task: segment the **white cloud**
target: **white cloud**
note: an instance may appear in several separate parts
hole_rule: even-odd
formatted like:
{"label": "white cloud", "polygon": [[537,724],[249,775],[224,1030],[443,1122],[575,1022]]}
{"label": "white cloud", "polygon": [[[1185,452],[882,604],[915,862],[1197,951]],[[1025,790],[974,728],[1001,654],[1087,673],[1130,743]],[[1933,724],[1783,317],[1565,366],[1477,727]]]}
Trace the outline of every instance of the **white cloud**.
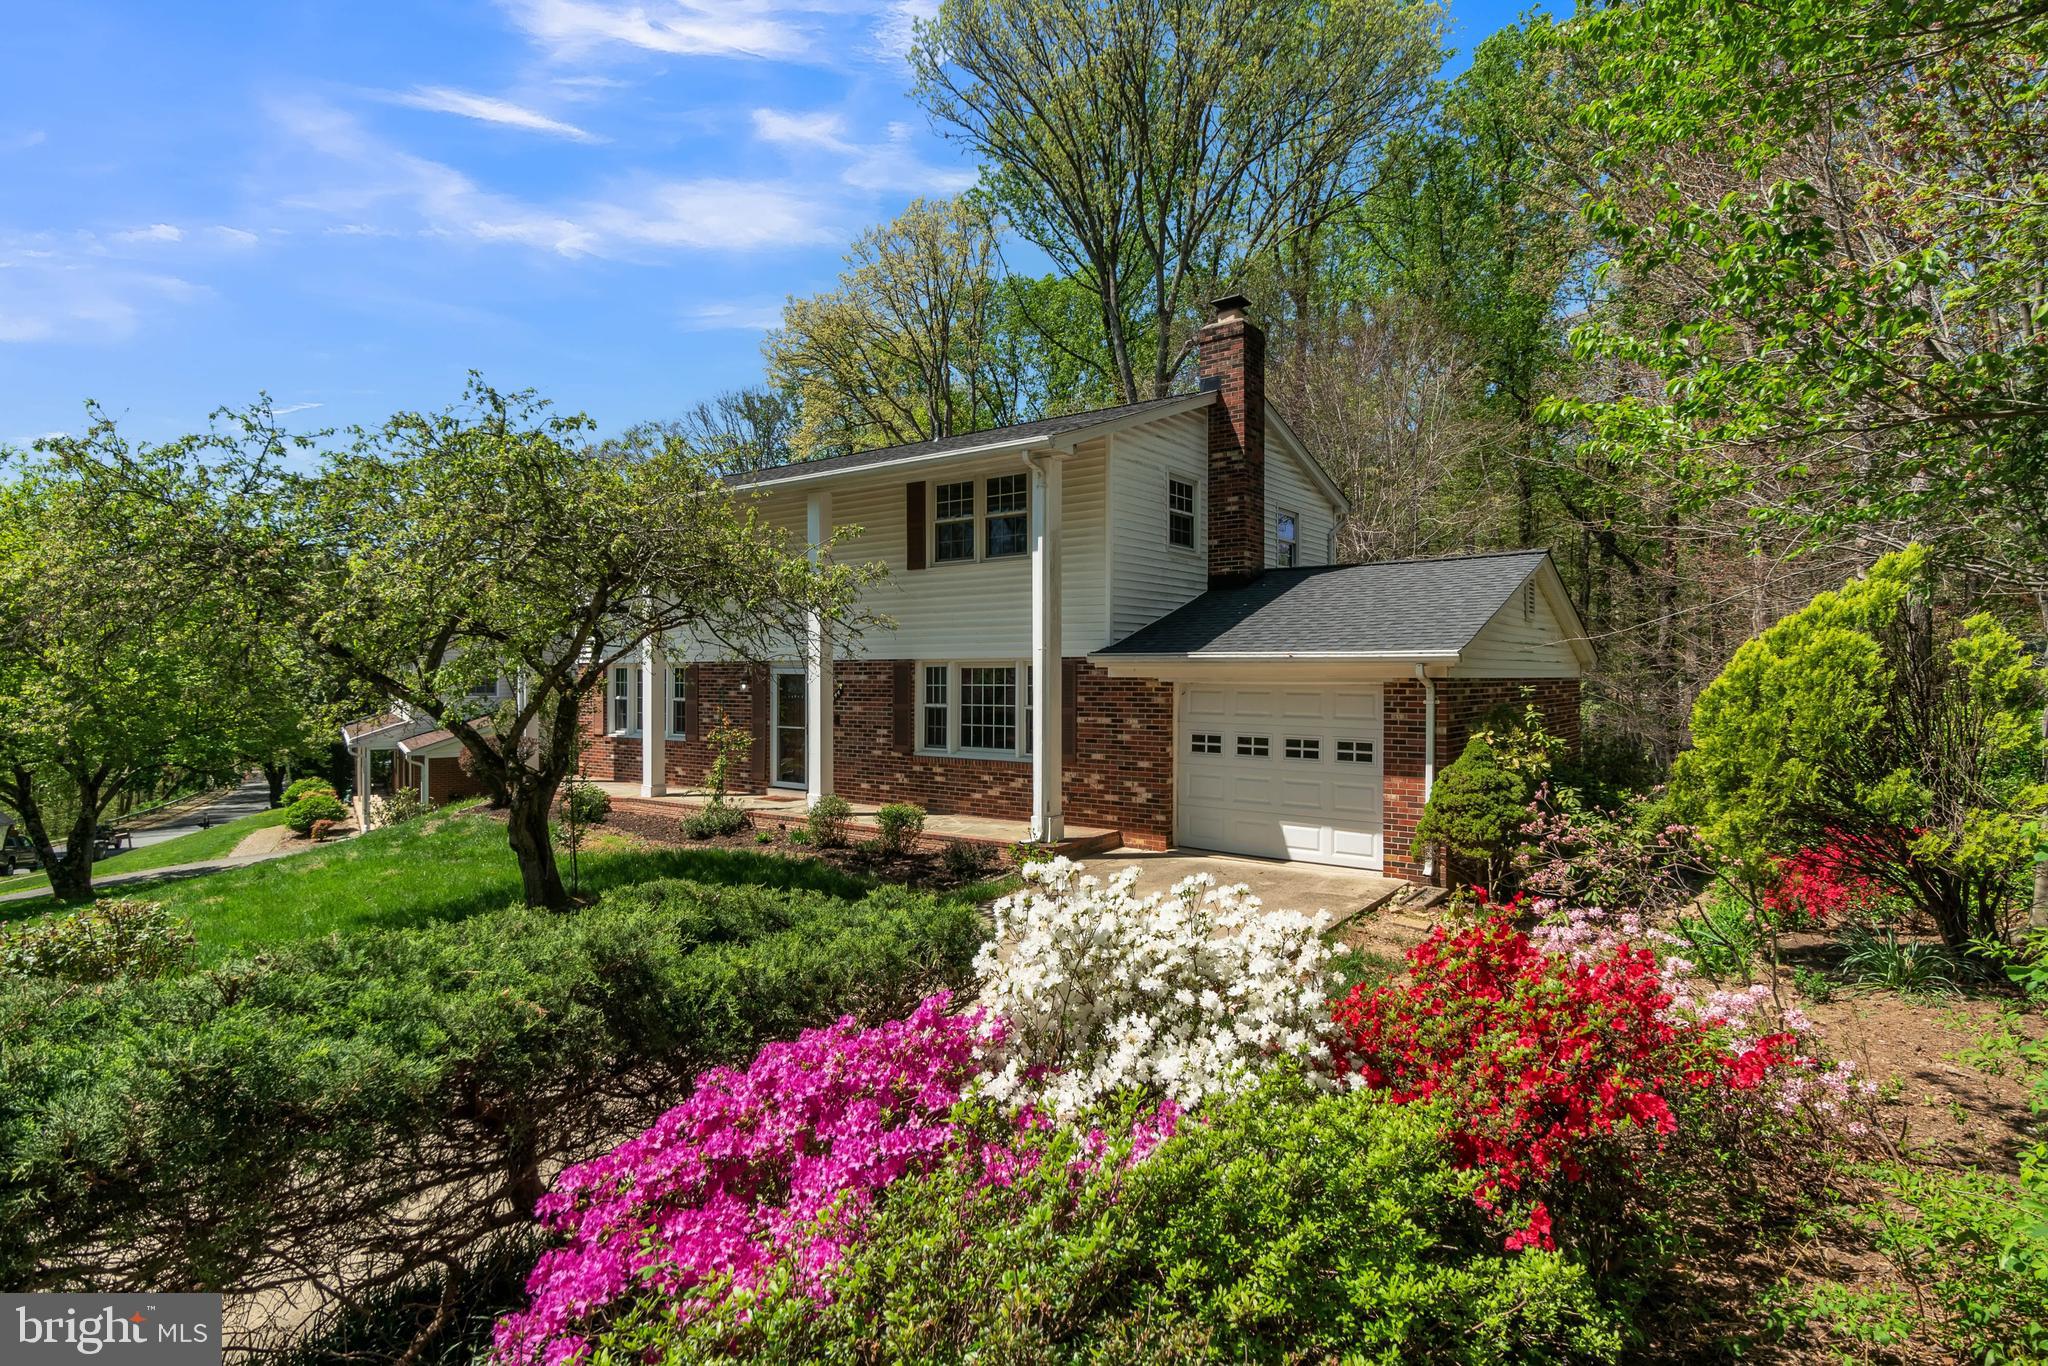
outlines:
{"label": "white cloud", "polygon": [[799,113],[760,108],[753,112],[754,131],[759,140],[784,147],[820,149],[848,159],[840,177],[846,184],[865,191],[952,195],[972,186],[977,176],[971,168],[934,165],[919,158],[913,145],[915,130],[908,123],[892,122],[887,126],[885,140],[875,143],[858,143],[847,138],[843,117],[831,112]]}
{"label": "white cloud", "polygon": [[127,242],[164,242],[169,243],[181,241],[184,236],[183,230],[170,224],[158,223],[147,227],[128,230],[113,234],[115,240]]}
{"label": "white cloud", "polygon": [[46,129],[30,129],[14,134],[0,135],[0,150],[13,151],[29,149],[45,143],[47,136]]}
{"label": "white cloud", "polygon": [[258,234],[247,230],[225,225],[217,225],[209,230],[214,239],[227,246],[238,248],[248,247],[257,243],[260,239]]}
{"label": "white cloud", "polygon": [[782,309],[779,302],[756,303],[720,302],[695,306],[685,310],[682,316],[682,326],[689,331],[713,331],[722,330],[765,331],[780,325]]}
{"label": "white cloud", "polygon": [[88,237],[65,239],[42,236],[28,239],[0,240],[0,342],[66,342],[122,340],[135,334],[157,306],[190,302],[208,294],[205,288],[175,276],[135,269],[110,257]]}
{"label": "white cloud", "polygon": [[887,8],[875,32],[875,46],[879,55],[900,59],[907,56],[914,40],[916,22],[935,18],[939,8],[938,0],[895,0]]}
{"label": "white cloud", "polygon": [[825,222],[825,209],[808,194],[779,183],[721,179],[669,180],[645,178],[604,197],[558,206],[536,204],[485,189],[454,167],[398,150],[369,135],[351,116],[321,104],[295,104],[277,110],[279,125],[329,164],[322,171],[337,171],[322,188],[287,199],[289,206],[332,215],[342,221],[327,230],[365,236],[406,226],[429,235],[522,245],[569,256],[627,256],[651,249],[746,249],[837,242],[842,233]]}
{"label": "white cloud", "polygon": [[271,408],[272,416],[284,416],[319,408],[324,405],[319,402],[303,402]]}
{"label": "white cloud", "polygon": [[812,48],[810,36],[758,0],[645,0],[641,3],[613,4],[597,0],[501,0],[516,24],[555,58],[575,58],[606,47],[623,46],[670,55],[785,58],[802,56]]}
{"label": "white cloud", "polygon": [[587,142],[602,141],[586,130],[506,100],[445,87],[419,87],[409,93],[389,96],[394,102],[430,111],[448,113],[480,121]]}

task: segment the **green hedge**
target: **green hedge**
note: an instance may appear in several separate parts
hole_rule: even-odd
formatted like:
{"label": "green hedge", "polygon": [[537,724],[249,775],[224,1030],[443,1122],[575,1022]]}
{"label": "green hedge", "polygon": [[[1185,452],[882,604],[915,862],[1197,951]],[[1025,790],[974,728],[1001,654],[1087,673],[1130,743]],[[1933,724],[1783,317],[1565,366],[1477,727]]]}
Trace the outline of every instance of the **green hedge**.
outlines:
{"label": "green hedge", "polygon": [[1473,1177],[1453,1170],[1439,1134],[1442,1117],[1423,1106],[1395,1107],[1370,1094],[1319,1095],[1285,1073],[1199,1122],[1128,1170],[1116,1154],[1085,1179],[1074,1174],[1075,1141],[1055,1138],[1035,1169],[1010,1188],[982,1188],[972,1168],[892,1185],[833,1277],[831,1302],[821,1309],[781,1278],[759,1299],[736,1297],[714,1315],[678,1325],[666,1299],[651,1296],[600,1336],[598,1361],[996,1362],[1191,1363],[1202,1362],[1591,1362],[1615,1360],[1623,1346],[1616,1316],[1602,1305],[1586,1269],[1553,1252],[1508,1253],[1469,1199]]}
{"label": "green hedge", "polygon": [[407,1275],[490,1231],[520,1225],[555,1167],[599,1152],[680,1098],[699,1069],[747,1059],[761,1043],[850,1012],[874,1018],[899,1014],[932,989],[963,980],[982,931],[974,909],[890,888],[853,903],[815,893],[668,881],[622,889],[580,915],[514,910],[427,929],[329,937],[187,977],[78,986],[17,980],[0,987],[0,1255],[0,1283],[12,1288],[253,1288],[292,1281],[291,1264],[334,1269],[375,1247],[380,1281]]}

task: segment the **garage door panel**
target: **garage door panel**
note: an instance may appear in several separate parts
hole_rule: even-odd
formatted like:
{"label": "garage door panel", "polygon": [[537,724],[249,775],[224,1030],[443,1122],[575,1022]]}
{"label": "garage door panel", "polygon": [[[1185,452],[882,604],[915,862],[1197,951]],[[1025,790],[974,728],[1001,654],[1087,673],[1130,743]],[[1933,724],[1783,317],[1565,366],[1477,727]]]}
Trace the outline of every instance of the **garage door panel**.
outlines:
{"label": "garage door panel", "polygon": [[[1383,785],[1375,766],[1335,762],[1335,740],[1341,736],[1371,742],[1377,752],[1382,726],[1379,684],[1346,688],[1188,688],[1183,692],[1177,749],[1180,787],[1175,836],[1181,845],[1372,869],[1383,868]],[[1193,733],[1224,734],[1222,754],[1192,754]],[[1265,755],[1239,755],[1238,737],[1259,737],[1267,742]],[[1309,742],[1313,758],[1284,758],[1289,739]]]}

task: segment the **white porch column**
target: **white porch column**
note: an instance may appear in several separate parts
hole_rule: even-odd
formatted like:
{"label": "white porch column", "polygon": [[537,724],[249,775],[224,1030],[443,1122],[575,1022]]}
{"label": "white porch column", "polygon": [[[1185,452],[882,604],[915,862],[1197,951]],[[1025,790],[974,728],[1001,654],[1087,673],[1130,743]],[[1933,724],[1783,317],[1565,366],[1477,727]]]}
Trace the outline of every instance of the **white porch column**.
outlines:
{"label": "white porch column", "polygon": [[641,645],[641,717],[641,794],[646,797],[666,796],[665,747],[669,715],[667,670],[665,652],[658,640],[651,637]]}
{"label": "white porch column", "polygon": [[1051,843],[1063,838],[1062,709],[1062,680],[1059,540],[1061,533],[1063,459],[1060,455],[1027,456],[1031,471],[1029,505],[1031,560],[1031,698],[1036,732],[1032,745],[1032,840]]}
{"label": "white porch column", "polygon": [[[822,615],[814,611],[809,616],[805,654],[807,675],[805,748],[807,801],[812,806],[833,792],[834,708],[834,673],[830,635]],[[831,494],[814,490],[807,500],[806,537],[813,566],[822,565],[822,546],[831,536]]]}
{"label": "white porch column", "polygon": [[357,826],[359,832],[367,831],[369,819],[370,779],[372,770],[370,750],[367,744],[359,744],[355,752],[355,795]]}

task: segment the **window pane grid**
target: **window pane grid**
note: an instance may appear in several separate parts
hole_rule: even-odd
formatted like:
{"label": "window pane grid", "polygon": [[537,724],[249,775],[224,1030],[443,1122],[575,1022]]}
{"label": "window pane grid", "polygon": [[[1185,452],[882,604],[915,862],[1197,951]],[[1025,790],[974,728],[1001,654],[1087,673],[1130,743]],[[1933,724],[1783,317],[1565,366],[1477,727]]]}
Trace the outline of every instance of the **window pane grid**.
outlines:
{"label": "window pane grid", "polygon": [[1371,763],[1373,758],[1373,742],[1358,740],[1340,739],[1335,742],[1335,759],[1339,762]]}
{"label": "window pane grid", "polygon": [[1168,479],[1168,517],[1169,543],[1174,546],[1190,548],[1194,547],[1195,503],[1195,486],[1190,482],[1174,479]]}
{"label": "window pane grid", "polygon": [[1192,733],[1191,738],[1191,752],[1199,754],[1219,755],[1222,751],[1222,735],[1213,733]]}
{"label": "window pane grid", "polygon": [[945,665],[926,666],[924,673],[923,712],[924,745],[929,749],[945,750],[948,746],[948,669]]}
{"label": "window pane grid", "polygon": [[612,731],[625,732],[631,728],[632,680],[630,668],[622,666],[613,668]]}
{"label": "window pane grid", "polygon": [[686,735],[688,688],[688,675],[684,669],[671,670],[671,688],[670,701],[671,711],[669,729],[671,734],[680,737]]}
{"label": "window pane grid", "polygon": [[1270,757],[1269,736],[1247,736],[1241,735],[1236,737],[1236,754],[1240,757]]}
{"label": "window pane grid", "polygon": [[1276,523],[1279,564],[1284,567],[1295,567],[1298,557],[1298,522],[1293,514],[1282,513]]}
{"label": "window pane grid", "polygon": [[1296,760],[1320,761],[1320,740],[1316,738],[1290,738],[1285,739],[1284,750],[1284,757]]}
{"label": "window pane grid", "polygon": [[938,561],[973,560],[975,552],[974,546],[975,488],[973,480],[936,486],[935,501],[934,558]]}
{"label": "window pane grid", "polygon": [[964,667],[960,671],[960,701],[959,743],[962,749],[1016,751],[1017,745],[1016,668]]}
{"label": "window pane grid", "polygon": [[1027,475],[1018,474],[989,478],[988,483],[986,555],[991,558],[1024,554],[1028,549]]}

